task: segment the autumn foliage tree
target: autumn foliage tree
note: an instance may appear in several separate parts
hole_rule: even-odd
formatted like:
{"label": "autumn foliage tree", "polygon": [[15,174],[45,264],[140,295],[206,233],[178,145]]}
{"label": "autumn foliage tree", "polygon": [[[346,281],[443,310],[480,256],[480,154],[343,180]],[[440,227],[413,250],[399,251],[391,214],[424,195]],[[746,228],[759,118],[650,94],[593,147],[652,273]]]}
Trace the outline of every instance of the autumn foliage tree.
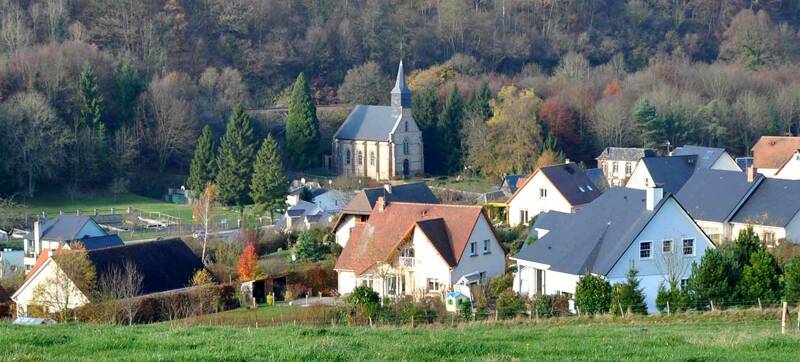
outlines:
{"label": "autumn foliage tree", "polygon": [[249,243],[244,249],[239,258],[237,269],[240,281],[247,281],[256,279],[260,274],[258,263],[258,257],[254,243]]}

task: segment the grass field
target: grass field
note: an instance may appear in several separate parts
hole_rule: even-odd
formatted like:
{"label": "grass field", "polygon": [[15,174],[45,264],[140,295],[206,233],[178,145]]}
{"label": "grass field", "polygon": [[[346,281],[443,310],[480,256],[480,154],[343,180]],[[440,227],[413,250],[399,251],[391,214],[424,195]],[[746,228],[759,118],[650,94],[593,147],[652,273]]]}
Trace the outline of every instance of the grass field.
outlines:
{"label": "grass field", "polygon": [[419,360],[433,361],[492,360],[637,360],[714,360],[725,361],[764,360],[787,361],[797,360],[800,335],[780,336],[777,321],[757,321],[674,323],[632,323],[541,325],[503,323],[495,325],[471,325],[463,327],[393,328],[341,327],[318,328],[289,326],[260,328],[202,327],[181,328],[167,324],[127,327],[68,325],[37,327],[21,327],[0,323],[0,360],[105,360],[109,359],[146,360]]}

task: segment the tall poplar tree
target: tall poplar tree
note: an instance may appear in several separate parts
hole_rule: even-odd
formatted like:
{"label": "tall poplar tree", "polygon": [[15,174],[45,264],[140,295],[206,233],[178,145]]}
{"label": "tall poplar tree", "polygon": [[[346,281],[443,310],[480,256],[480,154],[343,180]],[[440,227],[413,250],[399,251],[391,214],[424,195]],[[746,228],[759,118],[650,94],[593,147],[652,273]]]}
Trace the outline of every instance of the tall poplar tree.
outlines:
{"label": "tall poplar tree", "polygon": [[215,148],[212,131],[207,124],[203,129],[194,152],[193,158],[190,165],[189,176],[186,182],[189,189],[193,191],[198,195],[201,193],[207,184],[215,179],[217,166],[217,161],[214,156]]}
{"label": "tall poplar tree", "polygon": [[221,203],[227,205],[237,205],[242,213],[245,203],[249,202],[249,194],[254,161],[257,147],[251,120],[241,104],[238,104],[231,115],[224,135],[220,144],[217,160],[217,167],[218,171],[216,179],[219,190],[219,198]]}
{"label": "tall poplar tree", "polygon": [[452,90],[446,100],[438,121],[439,138],[442,152],[439,154],[443,161],[443,172],[450,174],[460,171],[462,163],[461,130],[463,126],[464,113],[464,100],[459,91],[457,86],[454,85]]}
{"label": "tall poplar tree", "polygon": [[283,167],[278,150],[278,144],[269,134],[262,144],[257,155],[255,163],[250,195],[256,205],[262,212],[268,211],[270,215],[270,220],[274,221],[273,211],[284,203],[284,196],[286,192],[287,184],[287,180],[284,174]]}
{"label": "tall poplar tree", "polygon": [[303,169],[316,166],[319,156],[318,152],[320,139],[319,124],[316,113],[316,107],[312,98],[309,85],[303,73],[300,73],[297,78],[294,84],[288,108],[288,113],[286,121],[286,143],[287,153],[292,166],[298,169]]}

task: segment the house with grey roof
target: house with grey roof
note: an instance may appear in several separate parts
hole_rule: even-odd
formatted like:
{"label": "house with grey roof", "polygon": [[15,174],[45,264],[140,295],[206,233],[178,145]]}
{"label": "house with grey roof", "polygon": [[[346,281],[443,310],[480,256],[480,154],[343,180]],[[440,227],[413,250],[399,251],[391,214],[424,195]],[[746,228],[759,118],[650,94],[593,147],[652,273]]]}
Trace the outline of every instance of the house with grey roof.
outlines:
{"label": "house with grey roof", "polygon": [[698,155],[686,155],[684,156],[666,156],[644,157],[638,162],[625,186],[629,188],[639,189],[643,190],[656,185],[663,187],[664,191],[668,193],[677,193],[691,176],[695,172]]}
{"label": "house with grey roof", "polygon": [[423,142],[422,133],[412,117],[411,91],[407,86],[402,62],[400,62],[395,85],[391,92],[391,106],[357,104],[333,136],[332,158],[332,166],[337,173],[347,176],[366,177],[378,180],[386,180],[411,177],[424,174]]}
{"label": "house with grey roof", "polygon": [[537,227],[550,229],[534,243],[524,245],[519,252],[510,258],[518,263],[513,288],[518,293],[526,296],[543,295],[564,295],[573,300],[577,284],[581,276],[592,274],[604,277],[612,284],[623,283],[630,268],[636,269],[649,311],[656,311],[655,301],[660,284],[679,285],[690,277],[692,263],[699,263],[706,251],[716,247],[673,195],[663,193],[662,189],[653,187],[646,190],[623,188],[613,188],[576,213],[567,215],[557,215]]}
{"label": "house with grey roof", "polygon": [[697,156],[696,169],[708,169],[732,171],[742,171],[734,158],[730,156],[724,148],[707,147],[703,146],[687,145],[675,148],[671,153],[671,156],[682,156],[693,155]]}
{"label": "house with grey roof", "polygon": [[751,226],[761,239],[772,245],[782,240],[793,242],[800,242],[800,180],[787,180],[757,175],[751,167],[747,173],[713,170],[698,170],[686,183],[677,196],[690,214],[715,241],[722,242],[735,239],[742,230]]}
{"label": "house with grey roof", "polygon": [[609,147],[608,147],[596,158],[598,163],[598,167],[602,170],[607,180],[607,184],[611,187],[621,187],[625,185],[631,175],[636,164],[644,157],[651,157],[656,156],[655,150],[648,148]]}
{"label": "house with grey roof", "polygon": [[373,209],[379,198],[383,198],[387,202],[400,202],[430,204],[437,204],[440,202],[427,185],[423,182],[414,182],[416,183],[398,184],[395,185],[387,184],[380,187],[364,189],[358,192],[342,210],[338,218],[333,227],[333,231],[336,237],[336,242],[343,247],[347,244],[352,228],[359,224],[366,223],[371,215]]}
{"label": "house with grey roof", "polygon": [[512,226],[528,223],[542,212],[551,211],[557,211],[567,213],[572,213],[591,202],[601,194],[600,189],[593,183],[582,169],[576,163],[563,163],[539,168],[522,183],[508,201],[508,223]]}
{"label": "house with grey roof", "polygon": [[103,237],[109,235],[90,216],[60,215],[53,218],[48,219],[43,222],[38,221],[34,223],[34,230],[25,237],[24,242],[25,257],[24,261],[26,272],[30,271],[35,263],[36,259],[43,250],[55,250],[61,248],[69,249],[71,243],[80,242],[86,250],[97,247],[106,247],[112,245],[121,245],[122,241],[118,238],[106,239],[89,239],[95,237]]}

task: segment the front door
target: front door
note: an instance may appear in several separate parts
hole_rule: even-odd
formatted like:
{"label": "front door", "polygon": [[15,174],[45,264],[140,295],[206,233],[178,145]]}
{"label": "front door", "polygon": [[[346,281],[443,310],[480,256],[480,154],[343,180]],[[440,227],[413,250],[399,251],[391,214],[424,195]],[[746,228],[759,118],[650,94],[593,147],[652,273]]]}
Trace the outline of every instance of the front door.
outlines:
{"label": "front door", "polygon": [[409,159],[404,159],[403,164],[403,176],[405,177],[409,177],[410,175],[410,164],[408,160]]}

